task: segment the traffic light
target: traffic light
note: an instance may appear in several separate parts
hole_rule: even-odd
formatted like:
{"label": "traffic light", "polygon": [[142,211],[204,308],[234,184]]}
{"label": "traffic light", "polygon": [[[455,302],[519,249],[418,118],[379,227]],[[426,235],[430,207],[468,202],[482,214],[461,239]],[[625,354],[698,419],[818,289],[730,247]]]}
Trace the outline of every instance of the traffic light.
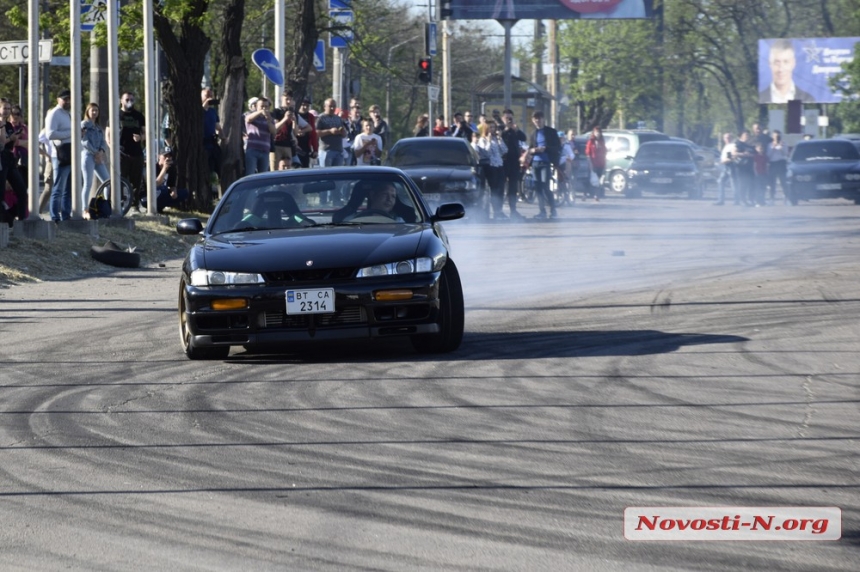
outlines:
{"label": "traffic light", "polygon": [[421,58],[418,63],[419,71],[419,82],[426,84],[430,84],[432,81],[432,58]]}

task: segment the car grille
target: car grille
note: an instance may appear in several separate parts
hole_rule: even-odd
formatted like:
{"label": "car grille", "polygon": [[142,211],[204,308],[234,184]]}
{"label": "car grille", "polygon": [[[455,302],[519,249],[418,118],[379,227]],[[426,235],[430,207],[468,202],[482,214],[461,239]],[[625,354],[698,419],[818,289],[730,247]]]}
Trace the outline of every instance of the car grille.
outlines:
{"label": "car grille", "polygon": [[[367,323],[367,319],[363,306],[353,306],[344,308],[332,314],[313,314],[315,327],[321,327]],[[282,310],[265,311],[263,328],[290,328],[305,329],[310,326],[310,315],[288,315]]]}
{"label": "car grille", "polygon": [[423,181],[425,180],[413,180],[419,188],[422,193],[437,193],[441,192],[442,183],[438,181]]}
{"label": "car grille", "polygon": [[349,279],[353,277],[358,269],[355,268],[337,268],[333,269],[308,269],[284,271],[272,272],[267,272],[263,274],[267,284],[275,286],[288,285],[293,285],[297,283],[331,280]]}

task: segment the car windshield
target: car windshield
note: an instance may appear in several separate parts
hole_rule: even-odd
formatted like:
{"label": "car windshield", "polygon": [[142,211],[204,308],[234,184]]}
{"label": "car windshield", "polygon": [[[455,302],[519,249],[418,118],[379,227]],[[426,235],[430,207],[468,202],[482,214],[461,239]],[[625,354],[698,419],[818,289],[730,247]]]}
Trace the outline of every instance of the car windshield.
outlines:
{"label": "car windshield", "polygon": [[392,148],[385,164],[395,167],[401,168],[417,166],[465,166],[469,167],[473,165],[473,160],[468,144],[456,142],[440,138],[423,138],[417,141],[405,142],[400,142]]}
{"label": "car windshield", "polygon": [[795,149],[790,160],[794,162],[832,161],[837,160],[860,160],[860,153],[857,148],[849,141],[828,141],[826,142],[818,142],[799,144]]}
{"label": "car windshield", "polygon": [[321,225],[402,224],[424,222],[424,215],[408,183],[396,173],[378,173],[356,174],[338,173],[334,170],[312,170],[313,175],[294,176],[290,173],[280,177],[253,177],[240,181],[225,194],[208,225],[212,234],[253,230],[266,230],[309,227]]}
{"label": "car windshield", "polygon": [[680,162],[693,160],[690,148],[685,145],[643,145],[638,151],[636,155],[636,160],[646,160],[667,161]]}

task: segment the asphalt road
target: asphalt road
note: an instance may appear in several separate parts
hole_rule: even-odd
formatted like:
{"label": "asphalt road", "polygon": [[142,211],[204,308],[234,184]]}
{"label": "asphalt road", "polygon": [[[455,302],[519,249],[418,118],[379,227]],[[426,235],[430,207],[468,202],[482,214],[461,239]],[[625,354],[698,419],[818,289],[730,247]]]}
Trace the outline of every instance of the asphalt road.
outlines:
{"label": "asphalt road", "polygon": [[[737,569],[856,570],[860,561],[860,407],[860,208],[841,200],[762,208],[716,207],[705,201],[646,199],[582,203],[562,209],[559,222],[512,224],[446,223],[467,296],[466,336],[459,352],[429,359],[413,354],[407,345],[330,347],[302,355],[250,356],[237,349],[226,362],[189,362],[180,352],[176,311],[179,262],[97,278],[20,286],[0,292],[0,570],[558,570]],[[623,538],[622,515],[627,506],[829,506],[842,508],[842,540],[794,542],[633,542]]]}

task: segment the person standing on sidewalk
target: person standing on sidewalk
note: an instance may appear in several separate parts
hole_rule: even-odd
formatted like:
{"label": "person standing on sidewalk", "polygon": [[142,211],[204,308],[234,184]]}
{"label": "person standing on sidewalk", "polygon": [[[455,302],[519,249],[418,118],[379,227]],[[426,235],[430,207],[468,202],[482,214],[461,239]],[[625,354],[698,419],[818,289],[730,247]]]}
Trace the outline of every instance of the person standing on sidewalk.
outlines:
{"label": "person standing on sidewalk", "polygon": [[735,169],[734,156],[736,149],[734,141],[734,135],[728,132],[723,134],[723,146],[720,155],[720,173],[717,180],[719,195],[718,201],[714,203],[717,206],[723,206],[726,196],[726,185],[732,186],[734,200],[735,204],[739,204],[740,198],[738,191]]}
{"label": "person standing on sidewalk", "polygon": [[332,97],[324,101],[324,112],[317,118],[316,128],[319,139],[319,150],[320,166],[325,167],[344,166],[344,149],[343,142],[347,132],[342,118],[335,113],[337,106],[336,102]]}
{"label": "person standing on sidewalk", "polygon": [[[119,114],[120,128],[119,140],[120,146],[120,165],[121,177],[127,179],[132,187],[133,197],[133,206],[139,208],[142,189],[142,180],[144,165],[145,125],[145,116],[135,108],[135,95],[131,92],[124,92],[121,98],[121,109]],[[110,126],[106,129],[108,145],[112,145],[110,138]]]}
{"label": "person standing on sidewalk", "polygon": [[[531,158],[531,167],[535,181],[540,211],[534,218],[541,220],[558,218],[554,198],[550,190],[550,184],[553,168],[557,167],[560,159],[561,147],[560,139],[556,130],[552,127],[545,125],[544,120],[544,114],[540,111],[535,111],[531,117],[536,131],[530,136],[528,152]],[[550,211],[547,217],[547,207]]]}
{"label": "person standing on sidewalk", "polygon": [[604,196],[603,177],[605,173],[606,163],[607,149],[603,135],[600,126],[594,126],[587,142],[585,151],[590,161],[592,169],[597,176],[599,183],[595,191],[595,200],[597,201]]}
{"label": "person standing on sidewalk", "polygon": [[520,161],[521,145],[525,145],[527,138],[524,132],[515,125],[512,109],[505,109],[503,117],[504,129],[500,135],[507,149],[503,156],[503,172],[506,184],[506,193],[511,219],[523,219],[522,215],[517,211],[517,205],[522,177],[522,171]]}
{"label": "person standing on sidewalk", "polygon": [[71,151],[68,149],[68,156],[59,153],[59,149],[64,145],[71,146],[71,139],[70,92],[67,88],[57,94],[57,105],[48,112],[45,123],[46,136],[55,147],[55,151],[52,155],[53,182],[49,207],[51,219],[55,222],[65,221],[71,219]]}

